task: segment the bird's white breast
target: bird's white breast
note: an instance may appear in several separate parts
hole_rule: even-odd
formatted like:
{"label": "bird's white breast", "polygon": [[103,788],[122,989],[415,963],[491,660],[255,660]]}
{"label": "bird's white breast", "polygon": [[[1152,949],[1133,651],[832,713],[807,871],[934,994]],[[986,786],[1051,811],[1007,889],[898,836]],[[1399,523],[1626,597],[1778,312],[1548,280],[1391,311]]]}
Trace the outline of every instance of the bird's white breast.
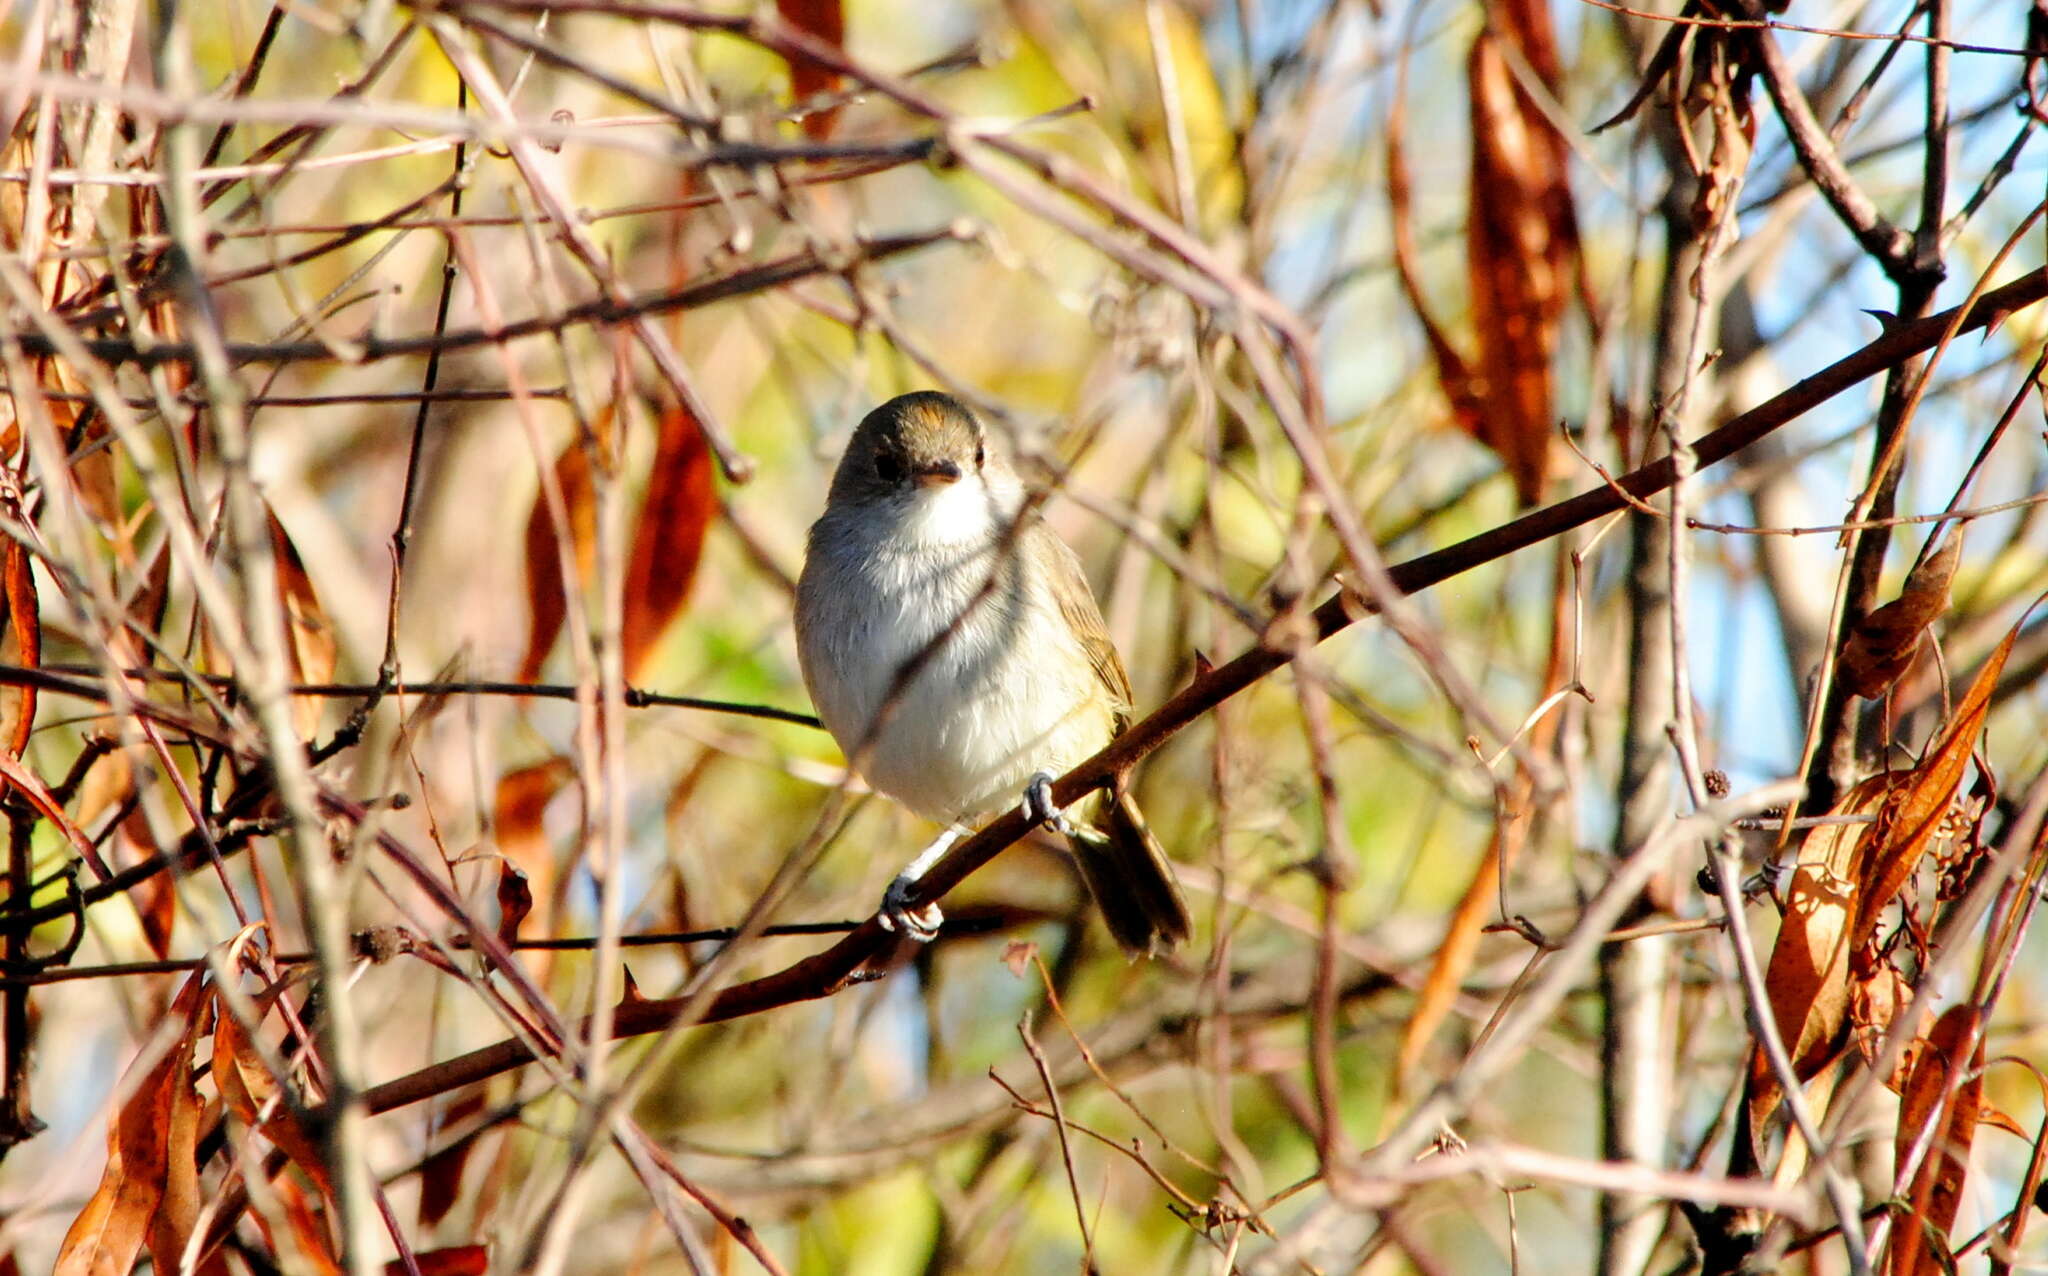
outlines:
{"label": "bird's white breast", "polygon": [[1035,771],[1060,772],[1099,748],[1110,736],[1112,715],[1081,644],[1060,612],[1046,574],[1021,558],[1023,540],[1007,533],[1019,507],[1018,493],[993,491],[971,476],[956,483],[916,491],[901,499],[828,514],[814,527],[798,600],[798,637],[805,678],[821,717],[870,784],[930,818],[947,822],[1014,803]]}

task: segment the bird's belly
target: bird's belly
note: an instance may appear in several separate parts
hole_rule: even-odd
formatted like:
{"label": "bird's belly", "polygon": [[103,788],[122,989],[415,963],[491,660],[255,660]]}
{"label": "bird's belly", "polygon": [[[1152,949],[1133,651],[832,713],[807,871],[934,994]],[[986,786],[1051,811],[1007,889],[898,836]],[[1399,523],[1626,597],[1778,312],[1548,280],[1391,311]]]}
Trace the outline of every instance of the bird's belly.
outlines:
{"label": "bird's belly", "polygon": [[1088,694],[1093,672],[1052,608],[1000,590],[948,589],[945,581],[894,582],[870,580],[864,597],[843,597],[814,657],[831,663],[835,692],[816,696],[821,715],[869,784],[928,818],[948,822],[1014,804],[1034,772],[1060,773],[1101,747],[1110,737],[1113,714],[1101,696]]}

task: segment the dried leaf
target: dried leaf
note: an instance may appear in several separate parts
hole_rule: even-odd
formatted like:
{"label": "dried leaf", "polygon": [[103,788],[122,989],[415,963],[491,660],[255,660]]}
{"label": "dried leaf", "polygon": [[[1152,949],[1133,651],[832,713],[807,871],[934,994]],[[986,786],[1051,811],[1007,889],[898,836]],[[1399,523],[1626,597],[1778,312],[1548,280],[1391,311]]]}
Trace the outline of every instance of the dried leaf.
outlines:
{"label": "dried leaf", "polygon": [[1910,1188],[1901,1194],[1911,1205],[1896,1222],[1887,1270],[1891,1276],[1938,1276],[1954,1270],[1945,1241],[1956,1217],[1982,1101],[1984,1046],[1980,1009],[1973,1004],[1954,1005],[1937,1020],[1902,1096],[1895,1145],[1895,1164],[1903,1168],[1917,1145],[1925,1145]]}
{"label": "dried leaf", "polygon": [[[1703,243],[1714,243],[1734,228],[1735,201],[1746,175],[1753,150],[1757,124],[1751,96],[1754,57],[1753,46],[1716,33],[1693,40],[1689,81],[1680,103],[1686,158],[1698,179],[1691,217]],[[1700,157],[1690,140],[1693,120],[1705,119],[1709,138],[1708,154]]]}
{"label": "dried leaf", "polygon": [[1472,967],[1488,922],[1497,915],[1501,865],[1514,859],[1530,825],[1527,811],[1523,815],[1499,817],[1479,866],[1450,917],[1402,1035],[1397,1054],[1395,1075],[1404,1079],[1414,1076],[1423,1054],[1450,1013]]}
{"label": "dried leaf", "polygon": [[[446,1217],[459,1198],[464,1167],[479,1141],[466,1136],[429,1155],[422,1163],[420,1174],[419,1222],[422,1229],[433,1227]],[[455,1098],[440,1116],[439,1127],[443,1132],[462,1125],[483,1111],[487,1094],[485,1086],[472,1086]]]}
{"label": "dried leaf", "polygon": [[1037,956],[1037,946],[1027,941],[1011,941],[1006,947],[1000,959],[1014,977],[1023,978],[1028,970],[1030,962]]}
{"label": "dried leaf", "polygon": [[326,1194],[331,1194],[332,1186],[320,1142],[305,1128],[297,1111],[280,1091],[280,1085],[235,1015],[223,1012],[215,1029],[212,1075],[225,1105],[243,1124],[261,1133]]}
{"label": "dried leaf", "polygon": [[1962,538],[1960,526],[1950,532],[1940,549],[1926,556],[1910,574],[1897,598],[1866,615],[1843,641],[1837,675],[1851,692],[1870,700],[1881,696],[1910,668],[1921,647],[1926,627],[1948,607],[1950,588],[1959,560]]}
{"label": "dried leaf", "polygon": [[319,1276],[344,1276],[344,1270],[336,1254],[326,1226],[312,1201],[296,1181],[286,1177],[278,1182],[278,1198],[297,1250]]}
{"label": "dried leaf", "polygon": [[[565,758],[553,757],[504,774],[496,786],[493,825],[499,852],[526,875],[533,911],[528,915],[536,933],[550,933],[557,869],[555,857],[544,828],[545,809],[573,775],[573,768]],[[544,964],[547,959],[543,953],[538,962]]]}
{"label": "dried leaf", "polygon": [[[1900,1011],[1913,1003],[1911,980],[1887,961],[1869,975],[1852,981],[1848,1016],[1851,1035],[1859,1053],[1867,1065],[1873,1065],[1880,1059],[1886,1035]],[[1914,1063],[1913,1047],[1909,1047],[1885,1081],[1894,1092],[1902,1090]],[[1923,1026],[1928,1016],[1923,1008],[1920,1016]]]}
{"label": "dried leaf", "polygon": [[1870,843],[1851,942],[1859,976],[1875,968],[1874,936],[1882,912],[1899,893],[1943,827],[1958,792],[1999,679],[2019,632],[2011,630],[1983,666],[1943,731],[1916,767],[1900,778],[1881,809]]}
{"label": "dried leaf", "polygon": [[1467,250],[1475,329],[1479,346],[1476,388],[1484,404],[1479,437],[1501,457],[1525,505],[1539,500],[1547,477],[1554,430],[1551,365],[1579,253],[1578,231],[1568,178],[1566,142],[1510,69],[1506,43],[1553,89],[1561,80],[1554,34],[1547,8],[1536,0],[1512,0],[1493,9],[1503,28],[1482,30],[1468,55],[1471,173]]}
{"label": "dried leaf", "polygon": [[674,405],[661,416],[656,452],[625,581],[621,643],[627,679],[637,680],[663,631],[682,610],[694,581],[707,529],[716,507],[712,454],[700,426],[688,409]]}
{"label": "dried leaf", "polygon": [[[1838,1051],[1847,1022],[1850,994],[1851,935],[1865,854],[1873,825],[1866,823],[1842,823],[1817,826],[1804,839],[1787,892],[1785,912],[1765,978],[1775,1024],[1800,1078],[1811,1078]],[[1776,1080],[1758,1048],[1752,1052],[1750,1098],[1752,1129],[1759,1129],[1779,1098]],[[1887,772],[1861,782],[1829,814],[1868,815],[1880,807],[1896,778]]]}
{"label": "dried leaf", "polygon": [[528,875],[508,859],[500,861],[500,874],[496,892],[496,899],[499,909],[498,936],[508,946],[517,939],[519,926],[532,910],[534,902]]}
{"label": "dried leaf", "polygon": [[[333,628],[326,616],[297,549],[274,512],[268,515],[280,605],[286,617],[287,649],[293,681],[304,683],[326,683],[333,679],[337,661],[337,644]],[[325,701],[317,696],[297,696],[293,703],[294,722],[301,739],[310,739],[318,729]]]}
{"label": "dried leaf", "polygon": [[183,984],[164,1023],[178,1025],[177,1039],[146,1067],[140,1078],[123,1077],[122,1089],[128,1094],[109,1129],[107,1163],[99,1186],[65,1235],[54,1269],[56,1276],[120,1276],[130,1271],[145,1244],[153,1241],[159,1207],[165,1204],[167,1180],[172,1174],[174,1111],[188,1099],[195,1043],[202,1029],[202,1008],[210,1008],[211,996],[204,972],[195,972]]}
{"label": "dried leaf", "polygon": [[[520,682],[535,680],[566,619],[568,598],[560,567],[556,528],[544,491],[537,492],[527,525],[525,543],[530,624],[529,644],[520,666]],[[589,459],[583,440],[572,440],[557,459],[554,472],[567,512],[574,559],[579,575],[587,578],[594,560],[596,524],[595,498]]]}
{"label": "dried leaf", "polygon": [[[39,668],[41,651],[38,599],[29,554],[20,543],[8,537],[0,554],[0,645],[0,662],[28,668]],[[29,741],[36,709],[36,688],[24,685],[0,686],[0,749],[19,759]]]}
{"label": "dried leaf", "polygon": [[[203,1202],[198,1161],[198,1146],[206,1105],[190,1080],[196,1039],[205,1032],[216,1015],[214,997],[203,998],[180,1047],[181,1061],[178,1082],[170,1087],[170,1100],[164,1126],[166,1154],[163,1193],[149,1232],[148,1243],[156,1273],[186,1272],[180,1260],[198,1225]],[[191,1269],[199,1276],[228,1276],[226,1260],[217,1250],[202,1258]]]}
{"label": "dried leaf", "polygon": [[[489,1269],[487,1247],[481,1244],[468,1244],[431,1251],[416,1253],[414,1257],[420,1276],[485,1276]],[[393,1260],[385,1265],[386,1276],[406,1276],[407,1270],[402,1260]]]}
{"label": "dried leaf", "polygon": [[[841,0],[777,0],[776,7],[781,18],[797,30],[826,44],[836,51],[842,50],[844,37],[844,14]],[[836,90],[842,81],[838,73],[814,59],[801,55],[788,57],[793,97],[800,103],[816,95]],[[840,109],[835,107],[807,114],[802,123],[805,133],[814,140],[823,140],[831,135]]]}
{"label": "dried leaf", "polygon": [[105,878],[112,875],[98,849],[61,807],[43,781],[14,756],[0,750],[0,778],[10,785],[45,819],[49,820],[96,873]]}

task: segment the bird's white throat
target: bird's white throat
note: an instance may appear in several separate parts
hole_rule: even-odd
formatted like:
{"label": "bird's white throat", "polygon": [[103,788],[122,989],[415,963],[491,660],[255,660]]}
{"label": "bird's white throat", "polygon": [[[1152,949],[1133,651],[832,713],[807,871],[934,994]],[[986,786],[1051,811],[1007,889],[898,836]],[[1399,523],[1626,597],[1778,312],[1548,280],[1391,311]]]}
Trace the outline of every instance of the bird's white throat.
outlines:
{"label": "bird's white throat", "polygon": [[993,488],[972,474],[954,482],[917,488],[901,506],[899,535],[907,547],[928,550],[984,544],[994,533],[1015,519],[1022,495]]}

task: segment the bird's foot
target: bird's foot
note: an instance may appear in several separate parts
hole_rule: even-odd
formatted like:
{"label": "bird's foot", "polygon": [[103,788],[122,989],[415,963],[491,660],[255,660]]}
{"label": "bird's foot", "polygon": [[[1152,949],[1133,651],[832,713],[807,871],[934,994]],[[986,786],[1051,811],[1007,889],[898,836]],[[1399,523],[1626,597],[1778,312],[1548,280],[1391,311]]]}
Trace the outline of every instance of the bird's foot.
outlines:
{"label": "bird's foot", "polygon": [[922,942],[929,942],[936,937],[943,923],[943,914],[935,901],[914,909],[909,902],[915,884],[965,835],[966,829],[956,825],[945,829],[908,865],[894,879],[886,890],[878,912],[878,920],[884,928]]}
{"label": "bird's foot", "polygon": [[1027,784],[1021,803],[1027,818],[1035,825],[1047,826],[1070,838],[1082,836],[1083,831],[1067,817],[1063,811],[1054,804],[1051,792],[1053,776],[1042,771],[1033,775]]}
{"label": "bird's foot", "polygon": [[894,878],[885,892],[878,913],[878,920],[885,929],[924,943],[931,942],[938,934],[943,924],[943,913],[936,902],[913,908],[908,901],[918,878],[903,873]]}

